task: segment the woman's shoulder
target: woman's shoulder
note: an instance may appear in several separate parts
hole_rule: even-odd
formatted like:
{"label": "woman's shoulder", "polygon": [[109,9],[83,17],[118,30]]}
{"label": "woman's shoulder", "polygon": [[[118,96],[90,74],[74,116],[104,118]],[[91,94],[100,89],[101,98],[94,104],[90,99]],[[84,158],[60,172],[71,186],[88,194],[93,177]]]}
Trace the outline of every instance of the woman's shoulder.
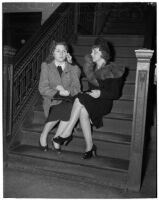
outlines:
{"label": "woman's shoulder", "polygon": [[42,68],[48,68],[53,65],[53,61],[49,63],[48,63],[45,61],[43,61],[41,65]]}
{"label": "woman's shoulder", "polygon": [[45,68],[48,67],[48,63],[45,61],[44,60],[41,64],[41,68],[42,66],[44,68],[45,66]]}
{"label": "woman's shoulder", "polygon": [[110,62],[110,63],[105,65],[102,69],[102,73],[104,77],[105,75],[108,79],[109,77],[112,78],[118,78],[122,77],[125,71],[125,67],[117,64],[114,62]]}
{"label": "woman's shoulder", "polygon": [[80,77],[81,71],[78,65],[74,64],[73,65],[69,63],[69,68],[73,73],[77,73]]}

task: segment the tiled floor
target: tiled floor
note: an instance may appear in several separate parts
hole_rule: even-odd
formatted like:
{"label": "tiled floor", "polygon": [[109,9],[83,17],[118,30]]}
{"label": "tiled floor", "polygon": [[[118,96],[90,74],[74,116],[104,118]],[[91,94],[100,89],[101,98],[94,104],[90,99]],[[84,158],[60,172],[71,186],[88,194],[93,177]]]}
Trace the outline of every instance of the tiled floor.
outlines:
{"label": "tiled floor", "polygon": [[84,182],[78,182],[70,180],[66,180],[65,178],[60,178],[57,176],[53,177],[45,176],[38,174],[33,174],[29,172],[25,172],[12,169],[4,169],[4,198],[155,198],[156,196],[156,152],[154,151],[149,154],[149,158],[147,168],[142,186],[141,191],[137,193],[109,187],[105,187],[93,184],[89,184]]}

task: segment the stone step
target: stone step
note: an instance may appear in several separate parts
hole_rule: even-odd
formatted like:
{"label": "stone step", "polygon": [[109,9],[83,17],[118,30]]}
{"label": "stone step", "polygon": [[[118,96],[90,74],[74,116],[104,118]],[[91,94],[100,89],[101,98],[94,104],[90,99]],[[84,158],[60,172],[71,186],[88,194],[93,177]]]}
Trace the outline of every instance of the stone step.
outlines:
{"label": "stone step", "polygon": [[[111,42],[114,47],[119,46],[124,46],[122,47],[127,46],[125,47],[130,46],[136,46],[134,47],[138,46],[142,47],[143,45],[144,40],[143,36],[139,35],[125,35],[121,34],[123,35],[100,35],[102,37]],[[96,38],[100,36],[98,35],[96,36],[91,36],[87,35],[85,36],[78,36],[77,46],[78,45],[87,45],[92,46]]]}
{"label": "stone step", "polygon": [[[97,148],[97,152],[98,156],[104,156],[121,159],[127,159],[128,161],[130,154],[130,138],[129,140],[129,144],[128,142],[124,142],[125,138],[129,138],[120,134],[118,138],[115,136],[118,134],[115,135],[114,140],[112,139],[113,142],[109,141],[110,135],[107,138],[107,140],[96,139],[93,132],[93,141],[95,145],[96,143]],[[62,151],[67,151],[80,153],[82,154],[85,150],[85,144],[82,132],[79,128],[78,130],[72,134],[74,135],[73,140],[66,146],[64,145],[60,148],[62,148]],[[33,132],[25,128],[22,132],[22,139],[21,144],[26,145],[39,146],[39,142],[40,134],[42,132]],[[48,140],[49,148],[51,149],[53,148],[51,142],[52,138],[54,135],[56,131],[56,129],[53,130],[53,131],[49,133]],[[119,138],[120,138],[120,141],[118,143],[117,139]],[[97,134],[97,131],[96,133],[96,137],[99,138]],[[106,139],[105,135],[103,138]],[[102,136],[102,135],[100,132],[99,134]]]}
{"label": "stone step", "polygon": [[127,173],[129,161],[125,160],[117,159],[106,157],[96,157],[89,160],[81,160],[81,154],[73,152],[65,151],[61,154],[57,154],[56,152],[50,150],[46,152],[41,151],[39,148],[31,146],[26,145],[22,145],[13,150],[9,153],[8,160],[8,167],[12,167],[21,169],[26,170],[30,170],[35,173],[37,172],[39,173],[46,174],[51,176],[54,173],[60,174],[63,176],[68,176],[68,178],[74,179],[80,181],[88,181],[104,185],[118,187],[122,188],[126,188],[127,182]]}
{"label": "stone step", "polygon": [[[135,58],[135,51],[136,49],[140,49],[142,47],[138,46],[132,46],[134,47],[128,46],[123,46],[125,47],[121,46],[120,47],[118,46],[116,47],[112,47],[113,49],[113,53],[115,54],[114,57],[121,57],[126,59],[129,58]],[[85,45],[72,45],[73,49],[73,54],[75,57],[76,59],[76,56],[83,56],[87,54],[91,53],[91,46]]]}

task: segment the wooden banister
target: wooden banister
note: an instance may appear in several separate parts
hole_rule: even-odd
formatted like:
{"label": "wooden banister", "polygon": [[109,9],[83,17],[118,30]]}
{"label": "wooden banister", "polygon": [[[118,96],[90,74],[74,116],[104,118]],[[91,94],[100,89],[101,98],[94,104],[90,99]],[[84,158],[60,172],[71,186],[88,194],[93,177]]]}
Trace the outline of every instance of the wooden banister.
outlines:
{"label": "wooden banister", "polygon": [[143,152],[144,147],[145,129],[146,116],[147,104],[148,92],[149,80],[150,62],[154,51],[152,50],[144,49],[135,50],[135,51],[137,59],[137,70],[136,74],[135,91],[134,108],[133,113],[132,134],[131,148],[130,159],[128,177],[128,189],[136,191],[140,191],[141,179],[142,168]]}
{"label": "wooden banister", "polygon": [[53,40],[70,42],[73,37],[74,39],[75,19],[75,4],[69,4],[65,3],[60,5],[57,9],[37,32],[26,44],[16,55],[14,64],[13,69],[13,74],[11,78],[12,84],[13,101],[11,111],[12,109],[12,125],[11,129],[12,131],[12,135],[17,132],[19,126],[21,126],[22,120],[30,106],[37,97],[38,92],[37,91],[39,79],[41,68],[41,64],[45,59],[48,54],[50,45]]}

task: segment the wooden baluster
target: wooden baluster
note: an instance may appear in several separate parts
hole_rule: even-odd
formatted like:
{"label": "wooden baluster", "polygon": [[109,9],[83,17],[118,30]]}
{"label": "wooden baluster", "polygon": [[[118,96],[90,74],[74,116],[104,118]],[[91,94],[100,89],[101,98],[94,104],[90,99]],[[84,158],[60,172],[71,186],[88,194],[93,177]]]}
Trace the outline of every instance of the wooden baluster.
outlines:
{"label": "wooden baluster", "polygon": [[134,108],[133,113],[132,134],[131,148],[130,159],[128,175],[128,189],[136,191],[140,191],[141,179],[142,170],[143,150],[144,146],[145,128],[146,115],[147,105],[147,99],[148,93],[149,79],[150,61],[152,57],[154,51],[152,50],[145,49],[141,49],[139,50],[135,50],[136,55],[137,59],[137,70],[136,74],[135,91]]}

